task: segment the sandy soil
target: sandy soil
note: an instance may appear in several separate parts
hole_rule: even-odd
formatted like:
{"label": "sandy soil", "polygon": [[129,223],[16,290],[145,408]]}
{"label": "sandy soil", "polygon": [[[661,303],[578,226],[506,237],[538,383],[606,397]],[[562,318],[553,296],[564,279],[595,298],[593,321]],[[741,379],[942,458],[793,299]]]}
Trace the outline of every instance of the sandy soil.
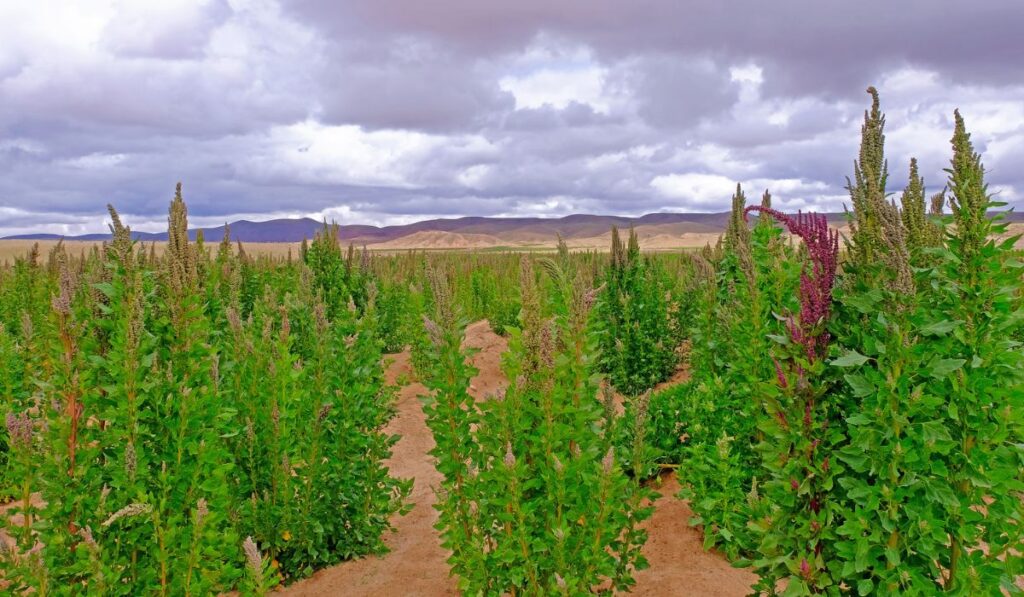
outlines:
{"label": "sandy soil", "polygon": [[[411,500],[414,506],[406,516],[394,518],[395,530],[384,539],[392,551],[384,555],[345,563],[318,572],[312,577],[285,588],[280,593],[293,596],[399,597],[426,597],[458,595],[455,580],[448,576],[447,555],[440,545],[437,532],[433,527],[437,520],[434,491],[442,480],[427,452],[434,446],[419,400],[426,390],[420,383],[412,383],[400,388],[397,417],[390,423],[389,430],[402,436],[389,463],[394,476],[415,478]],[[645,524],[651,534],[643,552],[652,564],[650,568],[638,573],[634,594],[648,596],[684,595],[717,597],[746,596],[755,577],[749,572],[732,568],[721,555],[703,551],[701,533],[687,525],[692,513],[686,503],[675,498],[679,485],[672,475],[662,479],[654,516]],[[477,322],[467,328],[466,345],[480,350],[472,359],[480,373],[471,381],[470,392],[481,400],[508,385],[500,370],[501,355],[507,347],[506,340],[492,332],[487,322]],[[387,376],[389,382],[412,378],[409,353],[391,355]]]}

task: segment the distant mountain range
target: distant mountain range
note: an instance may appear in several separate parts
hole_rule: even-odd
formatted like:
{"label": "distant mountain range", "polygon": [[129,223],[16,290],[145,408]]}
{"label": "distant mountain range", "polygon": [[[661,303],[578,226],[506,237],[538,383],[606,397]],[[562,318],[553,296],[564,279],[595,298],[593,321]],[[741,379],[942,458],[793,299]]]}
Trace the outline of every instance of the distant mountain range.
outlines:
{"label": "distant mountain range", "polygon": [[[657,213],[636,217],[608,216],[577,214],[554,219],[544,218],[518,218],[472,217],[426,220],[410,224],[380,227],[369,225],[339,225],[339,235],[344,240],[372,244],[388,242],[417,233],[428,232],[443,232],[505,236],[511,233],[546,237],[558,235],[568,238],[596,236],[608,231],[613,225],[621,227],[668,224],[693,224],[693,232],[713,232],[723,230],[730,214],[725,213]],[[296,219],[280,219],[257,222],[242,220],[229,223],[230,239],[246,242],[298,242],[304,239],[312,239],[323,227],[323,222],[308,218]],[[55,234],[26,234],[4,237],[8,239],[29,240],[71,240],[94,241],[108,240],[111,234],[91,234],[76,236],[63,236]],[[165,241],[168,233],[132,232],[134,239],[145,241]],[[224,236],[224,226],[203,229],[205,241],[219,241]],[[190,238],[195,240],[197,229],[189,229]]]}
{"label": "distant mountain range", "polygon": [[[339,225],[339,235],[343,242],[372,245],[406,245],[398,239],[446,237],[443,242],[451,242],[452,234],[488,244],[546,242],[558,235],[568,240],[601,237],[614,225],[622,228],[632,226],[665,235],[720,233],[725,227],[730,213],[656,213],[633,217],[576,214],[558,218],[523,218],[467,217],[451,219],[433,219],[400,226]],[[229,223],[231,241],[289,243],[313,238],[323,227],[324,223],[308,218],[296,219],[280,219],[257,222],[242,220]],[[22,240],[69,240],[100,241],[110,239],[110,234],[94,234],[66,237],[53,234],[29,234],[5,237]],[[202,229],[206,242],[216,242],[223,238],[224,226]],[[167,239],[167,233],[133,232],[133,237],[142,241],[162,241]],[[826,214],[834,225],[843,225],[847,216],[842,213]],[[1010,213],[1011,221],[1024,221],[1024,214]],[[192,228],[188,233],[194,241],[197,230]]]}

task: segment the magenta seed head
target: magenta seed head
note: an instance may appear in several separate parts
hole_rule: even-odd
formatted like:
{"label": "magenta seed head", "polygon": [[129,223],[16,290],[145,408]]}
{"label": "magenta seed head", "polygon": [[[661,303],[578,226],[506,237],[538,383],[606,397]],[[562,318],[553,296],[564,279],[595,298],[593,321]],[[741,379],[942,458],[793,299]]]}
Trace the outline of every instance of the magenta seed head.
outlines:
{"label": "magenta seed head", "polygon": [[790,233],[801,238],[807,248],[808,262],[804,264],[799,287],[800,308],[798,322],[790,320],[787,325],[792,342],[803,347],[809,360],[813,361],[824,356],[829,340],[829,334],[819,327],[829,317],[838,258],[838,233],[830,229],[826,218],[823,214],[803,213],[791,216],[763,206],[748,206],[744,212],[744,218],[751,211],[766,213],[785,224]]}
{"label": "magenta seed head", "polygon": [[775,367],[777,378],[778,383],[781,388],[786,389],[788,386],[788,382],[778,360],[773,357],[773,362]]}

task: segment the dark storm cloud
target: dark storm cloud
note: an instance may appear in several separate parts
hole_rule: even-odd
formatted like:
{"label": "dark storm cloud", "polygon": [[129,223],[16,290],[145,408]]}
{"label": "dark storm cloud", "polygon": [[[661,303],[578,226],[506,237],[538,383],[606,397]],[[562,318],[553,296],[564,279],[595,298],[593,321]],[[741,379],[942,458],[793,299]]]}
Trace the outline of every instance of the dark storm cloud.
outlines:
{"label": "dark storm cloud", "polygon": [[1017,30],[1024,19],[1024,5],[1014,0],[970,4],[948,0],[869,1],[856,3],[671,0],[522,0],[518,2],[375,0],[200,0],[177,2],[43,1],[0,6],[0,233],[45,229],[69,232],[102,231],[103,205],[112,201],[139,226],[159,228],[175,181],[184,180],[192,218],[205,225],[236,217],[315,215],[385,224],[433,215],[561,215],[574,212],[629,213],[673,209],[725,209],[734,182],[773,187],[781,207],[836,209],[843,204],[845,177],[851,171],[868,83],[880,86],[886,111],[892,190],[902,189],[908,158],[917,156],[930,188],[941,188],[948,159],[952,109],[961,107],[985,160],[993,190],[1012,202],[1024,202],[1024,43]]}

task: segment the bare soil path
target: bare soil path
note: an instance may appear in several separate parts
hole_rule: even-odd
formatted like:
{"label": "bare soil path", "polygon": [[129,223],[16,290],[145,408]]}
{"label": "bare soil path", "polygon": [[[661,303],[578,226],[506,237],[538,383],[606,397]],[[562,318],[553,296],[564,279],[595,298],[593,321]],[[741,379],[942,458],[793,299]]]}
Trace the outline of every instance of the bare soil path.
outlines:
{"label": "bare soil path", "polygon": [[[384,539],[391,551],[379,557],[369,557],[325,569],[280,591],[282,595],[299,596],[395,597],[437,597],[458,594],[455,580],[449,576],[445,550],[441,546],[436,529],[435,489],[440,486],[441,479],[428,452],[435,446],[419,401],[427,389],[415,381],[400,388],[397,405],[398,413],[387,429],[402,436],[388,464],[394,476],[415,479],[411,497],[412,509],[407,515],[394,518],[395,530]],[[649,569],[637,573],[633,594],[644,596],[681,596],[740,597],[747,595],[755,576],[746,571],[734,569],[721,555],[703,551],[701,533],[687,525],[692,513],[686,503],[674,498],[679,486],[673,475],[663,478],[655,513],[646,525],[650,533],[644,552],[651,564]],[[471,382],[470,392],[478,399],[483,399],[508,385],[500,369],[501,354],[508,348],[505,339],[493,333],[485,320],[467,327],[465,345],[479,350],[471,361],[480,372]],[[392,384],[413,378],[409,352],[389,356],[387,379]]]}

